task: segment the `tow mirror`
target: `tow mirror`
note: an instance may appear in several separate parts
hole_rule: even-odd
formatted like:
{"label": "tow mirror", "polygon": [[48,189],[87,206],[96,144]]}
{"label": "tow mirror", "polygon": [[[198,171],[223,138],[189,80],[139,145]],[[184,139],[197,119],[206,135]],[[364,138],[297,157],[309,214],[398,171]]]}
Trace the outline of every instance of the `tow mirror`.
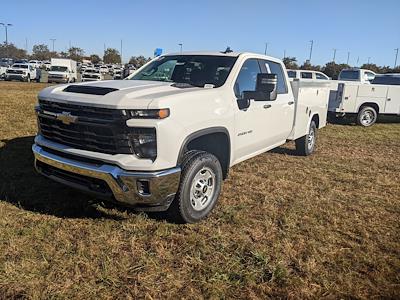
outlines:
{"label": "tow mirror", "polygon": [[276,100],[277,96],[277,74],[261,73],[257,74],[256,91],[243,91],[243,98],[245,99],[257,101],[272,101]]}

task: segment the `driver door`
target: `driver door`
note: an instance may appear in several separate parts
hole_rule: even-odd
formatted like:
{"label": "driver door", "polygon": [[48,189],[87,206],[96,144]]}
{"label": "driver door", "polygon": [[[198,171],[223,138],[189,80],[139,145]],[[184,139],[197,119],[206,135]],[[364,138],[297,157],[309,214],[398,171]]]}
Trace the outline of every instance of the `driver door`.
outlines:
{"label": "driver door", "polygon": [[[238,104],[236,107],[235,114],[235,155],[234,160],[238,162],[250,157],[256,152],[263,149],[269,145],[268,140],[272,135],[270,129],[269,131],[271,117],[269,108],[271,107],[269,101],[255,101],[251,100],[249,108],[240,109]],[[243,64],[235,82],[234,88],[234,92],[237,100],[243,99],[243,91],[256,91],[256,86],[257,74],[261,72],[259,61],[256,59],[248,59]]]}

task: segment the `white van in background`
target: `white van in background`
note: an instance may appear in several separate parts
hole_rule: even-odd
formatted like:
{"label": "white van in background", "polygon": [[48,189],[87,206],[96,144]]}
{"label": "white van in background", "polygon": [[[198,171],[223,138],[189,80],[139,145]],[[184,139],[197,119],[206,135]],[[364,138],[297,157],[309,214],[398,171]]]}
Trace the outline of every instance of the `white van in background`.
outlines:
{"label": "white van in background", "polygon": [[290,79],[303,79],[322,80],[329,80],[332,78],[330,78],[325,74],[321,72],[317,71],[307,70],[294,70],[289,69],[287,72]]}
{"label": "white van in background", "polygon": [[77,62],[70,59],[58,58],[52,58],[51,61],[51,67],[49,72],[48,73],[48,83],[56,82],[57,83],[68,83],[77,81]]}

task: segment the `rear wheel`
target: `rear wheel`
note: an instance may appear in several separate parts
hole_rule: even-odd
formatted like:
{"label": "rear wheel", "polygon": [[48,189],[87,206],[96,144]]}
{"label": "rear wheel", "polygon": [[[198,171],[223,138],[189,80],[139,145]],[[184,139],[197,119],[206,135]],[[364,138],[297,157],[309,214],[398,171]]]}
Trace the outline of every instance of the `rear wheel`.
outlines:
{"label": "rear wheel", "polygon": [[362,126],[367,127],[371,126],[376,122],[377,118],[377,112],[373,107],[367,106],[365,106],[361,108],[357,116],[357,124]]}
{"label": "rear wheel", "polygon": [[219,160],[213,155],[209,153],[201,151],[191,151],[186,154],[182,164],[182,168],[181,179],[178,191],[173,202],[168,211],[169,217],[175,221],[181,223],[193,223],[198,222],[208,216],[216,204],[221,190],[222,180],[222,169]]}
{"label": "rear wheel", "polygon": [[306,135],[300,138],[295,141],[296,147],[296,151],[299,155],[306,156],[310,155],[314,152],[316,143],[317,135],[317,127],[315,121],[312,120],[310,124],[309,131]]}

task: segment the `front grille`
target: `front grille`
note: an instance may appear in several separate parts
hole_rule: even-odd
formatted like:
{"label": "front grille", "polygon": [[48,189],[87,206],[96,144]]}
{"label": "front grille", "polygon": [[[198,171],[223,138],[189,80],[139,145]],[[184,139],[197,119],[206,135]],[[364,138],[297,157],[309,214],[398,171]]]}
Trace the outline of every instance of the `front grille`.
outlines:
{"label": "front grille", "polygon": [[21,70],[15,70],[9,69],[8,71],[7,69],[7,73],[14,74],[22,74],[25,72]]}
{"label": "front grille", "polygon": [[99,78],[99,75],[95,75],[85,74],[81,77],[86,78],[97,78],[95,79]]}
{"label": "front grille", "polygon": [[[53,102],[41,100],[39,102],[38,118],[39,128],[41,135],[50,140],[56,142],[79,149],[100,152],[110,154],[134,154],[130,141],[129,136],[136,130],[125,125],[127,117],[123,115],[122,110],[91,107]],[[77,122],[66,124],[56,118],[57,114],[61,114],[65,112],[69,113],[73,116],[78,117]]]}

